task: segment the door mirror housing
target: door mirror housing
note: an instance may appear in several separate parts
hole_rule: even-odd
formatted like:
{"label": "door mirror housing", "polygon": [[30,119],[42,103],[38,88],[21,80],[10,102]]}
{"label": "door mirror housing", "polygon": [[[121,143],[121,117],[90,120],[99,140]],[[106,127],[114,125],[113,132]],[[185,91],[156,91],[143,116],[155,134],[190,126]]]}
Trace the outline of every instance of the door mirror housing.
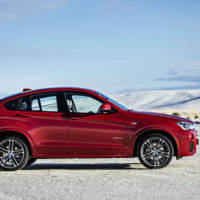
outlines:
{"label": "door mirror housing", "polygon": [[100,111],[102,114],[109,113],[112,111],[112,108],[110,104],[102,104],[100,108]]}

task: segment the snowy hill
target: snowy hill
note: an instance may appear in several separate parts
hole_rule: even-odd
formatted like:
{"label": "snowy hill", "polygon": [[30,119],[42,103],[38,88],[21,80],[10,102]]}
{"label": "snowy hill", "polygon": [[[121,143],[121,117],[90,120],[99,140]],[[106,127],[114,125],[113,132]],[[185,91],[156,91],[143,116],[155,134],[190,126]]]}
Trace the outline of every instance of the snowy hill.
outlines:
{"label": "snowy hill", "polygon": [[131,109],[140,110],[173,110],[188,111],[192,111],[196,110],[200,111],[200,90],[153,90],[153,91],[131,92],[127,92],[118,94],[110,95],[110,97],[114,99]]}

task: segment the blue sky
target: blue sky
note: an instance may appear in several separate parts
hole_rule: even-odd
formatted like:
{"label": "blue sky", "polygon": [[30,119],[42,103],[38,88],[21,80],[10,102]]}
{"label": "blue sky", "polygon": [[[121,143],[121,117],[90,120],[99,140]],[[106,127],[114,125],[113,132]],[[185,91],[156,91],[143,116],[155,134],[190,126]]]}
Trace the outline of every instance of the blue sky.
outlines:
{"label": "blue sky", "polygon": [[96,89],[106,93],[112,93],[127,90],[138,90],[163,88],[167,89],[172,88],[200,88],[200,0],[167,0],[165,1],[155,0],[37,0],[0,0],[0,62],[1,86],[0,93],[11,93],[20,91],[24,87],[37,88],[63,86],[67,86],[86,87]]}

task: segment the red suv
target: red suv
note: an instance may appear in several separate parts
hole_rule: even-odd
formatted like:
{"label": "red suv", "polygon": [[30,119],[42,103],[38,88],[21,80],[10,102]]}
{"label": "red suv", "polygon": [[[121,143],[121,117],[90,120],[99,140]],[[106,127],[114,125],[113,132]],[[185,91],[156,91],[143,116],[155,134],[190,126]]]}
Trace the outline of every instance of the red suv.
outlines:
{"label": "red suv", "polygon": [[168,165],[174,156],[178,158],[185,156],[192,156],[196,151],[197,137],[197,133],[193,122],[185,119],[161,114],[138,112],[128,109],[111,99],[98,92],[91,90],[76,88],[52,88],[48,89],[31,90],[5,98],[0,100],[0,167],[4,170],[17,170],[33,163],[38,159],[51,158],[91,158],[138,157],[142,164],[148,168],[162,168]]}

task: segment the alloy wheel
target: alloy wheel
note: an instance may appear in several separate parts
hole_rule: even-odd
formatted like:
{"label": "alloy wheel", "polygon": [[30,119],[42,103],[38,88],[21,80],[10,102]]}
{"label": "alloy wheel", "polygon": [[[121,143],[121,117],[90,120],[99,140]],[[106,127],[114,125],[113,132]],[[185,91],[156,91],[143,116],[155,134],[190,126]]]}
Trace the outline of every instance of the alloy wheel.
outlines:
{"label": "alloy wheel", "polygon": [[20,167],[24,161],[26,156],[26,149],[22,142],[14,138],[9,138],[1,140],[0,145],[0,165],[3,169],[12,170],[16,169]]}
{"label": "alloy wheel", "polygon": [[140,160],[146,167],[151,168],[160,168],[164,167],[169,164],[173,156],[173,147],[169,139],[164,136],[156,135],[153,136],[153,135],[146,138],[141,142],[139,150],[139,158]]}

